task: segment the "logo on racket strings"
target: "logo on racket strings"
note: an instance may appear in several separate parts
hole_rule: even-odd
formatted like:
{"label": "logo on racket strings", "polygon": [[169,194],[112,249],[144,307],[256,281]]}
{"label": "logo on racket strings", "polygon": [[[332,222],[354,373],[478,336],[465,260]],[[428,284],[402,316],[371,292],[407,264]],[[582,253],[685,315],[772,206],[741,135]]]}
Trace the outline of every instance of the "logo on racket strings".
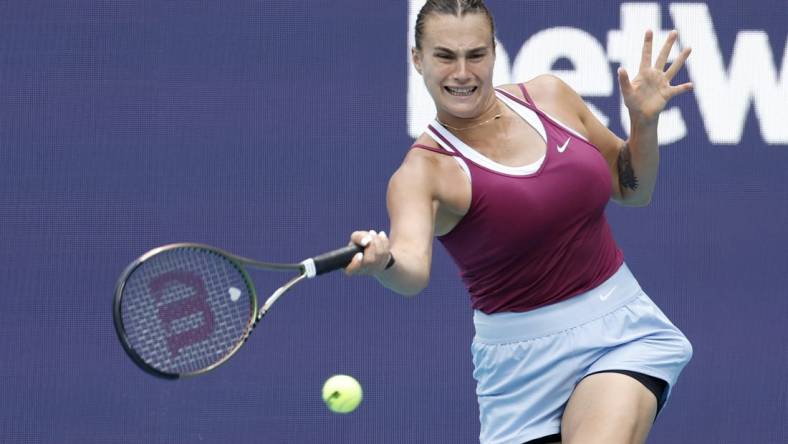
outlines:
{"label": "logo on racket strings", "polygon": [[[214,330],[214,320],[213,313],[207,301],[207,293],[202,279],[196,274],[180,271],[172,271],[160,275],[149,282],[149,287],[154,298],[161,304],[158,308],[158,317],[169,334],[166,338],[167,347],[172,355],[178,355],[183,348],[200,342],[208,338]],[[183,326],[185,318],[193,316],[200,314],[201,321],[196,325]],[[176,291],[182,293],[186,291],[188,295],[174,300],[169,295]]]}

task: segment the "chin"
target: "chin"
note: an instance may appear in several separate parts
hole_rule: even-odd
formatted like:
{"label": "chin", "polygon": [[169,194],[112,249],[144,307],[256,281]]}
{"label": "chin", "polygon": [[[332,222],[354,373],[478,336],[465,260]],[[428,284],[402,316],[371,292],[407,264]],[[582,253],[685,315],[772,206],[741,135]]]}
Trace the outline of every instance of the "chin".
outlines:
{"label": "chin", "polygon": [[482,113],[484,109],[483,103],[481,103],[481,96],[477,93],[472,96],[458,101],[456,97],[443,95],[441,101],[443,105],[442,108],[445,112],[459,118],[467,119],[476,117]]}
{"label": "chin", "polygon": [[469,119],[477,117],[480,115],[480,111],[477,106],[469,107],[458,107],[448,106],[444,108],[447,113],[457,118],[465,119]]}

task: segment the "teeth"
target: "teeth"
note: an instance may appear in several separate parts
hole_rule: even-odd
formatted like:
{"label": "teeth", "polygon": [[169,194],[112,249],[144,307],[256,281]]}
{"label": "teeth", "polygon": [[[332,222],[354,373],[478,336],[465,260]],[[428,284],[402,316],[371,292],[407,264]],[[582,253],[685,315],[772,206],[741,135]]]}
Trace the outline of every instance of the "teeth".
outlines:
{"label": "teeth", "polygon": [[467,96],[472,94],[476,89],[476,87],[448,87],[447,85],[446,90],[453,95],[463,96]]}

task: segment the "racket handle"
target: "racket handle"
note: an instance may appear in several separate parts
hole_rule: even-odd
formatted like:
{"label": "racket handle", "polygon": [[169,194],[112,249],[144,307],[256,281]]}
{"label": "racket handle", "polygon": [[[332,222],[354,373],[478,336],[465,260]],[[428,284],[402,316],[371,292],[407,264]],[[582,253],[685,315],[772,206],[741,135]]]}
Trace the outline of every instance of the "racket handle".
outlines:
{"label": "racket handle", "polygon": [[[354,244],[319,255],[303,262],[307,270],[306,274],[309,278],[319,275],[340,269],[346,267],[357,253],[364,251],[363,247]],[[312,274],[312,268],[314,271]]]}

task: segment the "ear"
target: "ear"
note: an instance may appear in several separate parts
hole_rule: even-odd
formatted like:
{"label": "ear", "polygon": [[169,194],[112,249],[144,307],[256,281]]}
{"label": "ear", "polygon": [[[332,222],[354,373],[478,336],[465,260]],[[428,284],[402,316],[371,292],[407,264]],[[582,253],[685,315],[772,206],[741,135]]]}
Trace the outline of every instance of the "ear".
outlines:
{"label": "ear", "polygon": [[416,48],[417,47],[412,47],[411,50],[412,61],[415,68],[419,74],[422,74],[422,65],[421,67],[422,60],[422,56],[421,51]]}

